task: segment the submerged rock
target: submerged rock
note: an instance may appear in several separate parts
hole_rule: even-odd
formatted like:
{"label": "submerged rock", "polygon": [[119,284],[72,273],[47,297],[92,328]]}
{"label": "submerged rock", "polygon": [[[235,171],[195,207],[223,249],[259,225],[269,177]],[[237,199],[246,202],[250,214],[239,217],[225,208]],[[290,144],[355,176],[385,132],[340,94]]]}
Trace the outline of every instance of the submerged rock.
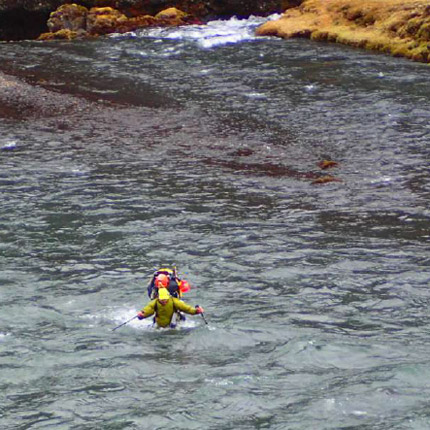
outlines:
{"label": "submerged rock", "polygon": [[427,0],[305,0],[300,6],[287,10],[279,20],[267,22],[257,29],[257,35],[270,35],[285,38],[304,37],[319,41],[335,42],[366,49],[379,51],[395,56],[399,56],[423,62],[430,62],[430,6]]}
{"label": "submerged rock", "polygon": [[312,185],[321,185],[326,183],[335,182],[342,182],[342,180],[333,176],[329,175],[325,175],[325,176],[320,177],[312,181]]}
{"label": "submerged rock", "polygon": [[324,170],[329,169],[335,167],[336,167],[339,165],[336,161],[330,160],[323,160],[318,163],[318,167],[319,167]]}

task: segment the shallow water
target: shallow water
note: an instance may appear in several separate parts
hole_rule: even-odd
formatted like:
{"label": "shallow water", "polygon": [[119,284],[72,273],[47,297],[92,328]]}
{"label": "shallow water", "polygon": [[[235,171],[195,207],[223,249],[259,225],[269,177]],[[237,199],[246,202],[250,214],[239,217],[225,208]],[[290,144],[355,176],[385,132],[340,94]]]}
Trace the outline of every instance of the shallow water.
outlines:
{"label": "shallow water", "polygon": [[[0,44],[3,67],[25,73],[57,90],[104,101],[96,109],[59,117],[21,121],[9,119],[0,123],[0,292],[0,424],[7,429],[361,429],[429,429],[429,422],[429,241],[429,105],[428,66],[334,45],[253,37],[253,29],[261,20],[253,18],[178,29],[154,30],[90,41],[48,43],[30,42]],[[208,326],[200,316],[190,317],[182,330],[155,330],[146,322],[134,321],[112,333],[112,328],[133,317],[146,302],[145,287],[153,269],[173,263],[193,287],[184,300],[205,307]],[[337,160],[339,167],[323,172],[316,164],[325,159]],[[316,186],[311,182],[327,173],[341,181]]]}

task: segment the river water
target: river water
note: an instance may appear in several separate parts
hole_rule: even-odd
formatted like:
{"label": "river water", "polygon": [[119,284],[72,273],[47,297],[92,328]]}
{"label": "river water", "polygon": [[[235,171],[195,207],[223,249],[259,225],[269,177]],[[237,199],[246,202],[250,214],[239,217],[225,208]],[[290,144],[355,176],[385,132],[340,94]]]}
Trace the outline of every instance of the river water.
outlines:
{"label": "river water", "polygon": [[[88,41],[41,43],[31,41],[0,44],[3,65],[61,92],[88,100],[88,108],[47,118],[3,119],[0,125],[0,424],[3,429],[274,429],[278,430],[341,429],[430,429],[430,245],[430,151],[429,66],[345,47],[308,41],[253,37],[253,30],[263,19],[251,18],[191,27],[146,31]],[[130,318],[148,301],[144,287],[155,268],[176,263],[179,273],[193,285],[183,300],[204,306],[207,326],[201,316],[190,316],[180,330],[154,330],[147,321],[135,320],[115,331],[111,329]],[[317,166],[323,160],[336,160],[338,167],[323,171]],[[337,181],[316,185],[315,179],[330,174]]]}

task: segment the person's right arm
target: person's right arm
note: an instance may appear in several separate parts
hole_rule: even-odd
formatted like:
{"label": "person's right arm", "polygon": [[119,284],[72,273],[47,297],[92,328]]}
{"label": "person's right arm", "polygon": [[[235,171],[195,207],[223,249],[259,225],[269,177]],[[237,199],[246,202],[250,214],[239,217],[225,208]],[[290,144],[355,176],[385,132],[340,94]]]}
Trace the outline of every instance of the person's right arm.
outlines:
{"label": "person's right arm", "polygon": [[148,303],[137,315],[140,320],[145,318],[155,313],[155,305],[157,300],[155,299]]}

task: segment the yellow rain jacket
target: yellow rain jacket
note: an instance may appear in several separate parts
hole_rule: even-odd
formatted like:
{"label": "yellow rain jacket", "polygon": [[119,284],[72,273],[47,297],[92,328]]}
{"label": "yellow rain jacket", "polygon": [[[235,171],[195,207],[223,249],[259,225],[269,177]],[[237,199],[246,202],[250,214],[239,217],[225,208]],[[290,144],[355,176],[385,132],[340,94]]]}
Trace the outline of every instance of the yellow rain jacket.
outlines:
{"label": "yellow rain jacket", "polygon": [[153,300],[146,305],[142,310],[146,318],[147,317],[155,313],[155,320],[156,324],[160,327],[168,327],[170,324],[175,311],[179,310],[192,315],[196,315],[196,309],[193,307],[176,298],[170,297],[167,303],[163,305],[156,299]]}

